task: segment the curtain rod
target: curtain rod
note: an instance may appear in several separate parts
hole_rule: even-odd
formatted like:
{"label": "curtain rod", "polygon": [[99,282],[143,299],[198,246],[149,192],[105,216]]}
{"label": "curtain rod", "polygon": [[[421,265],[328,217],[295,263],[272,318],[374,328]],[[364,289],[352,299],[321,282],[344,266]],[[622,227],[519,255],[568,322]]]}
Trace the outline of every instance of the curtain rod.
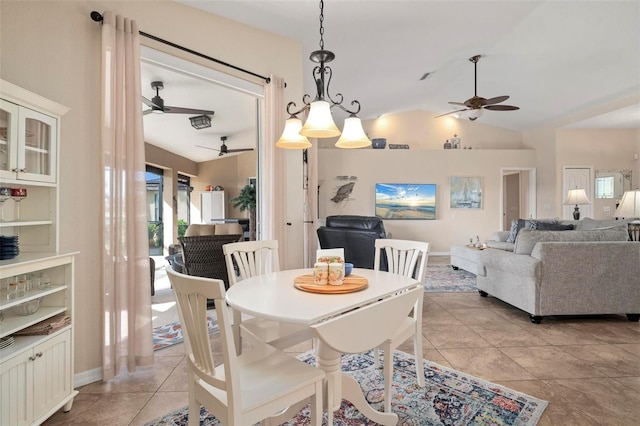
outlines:
{"label": "curtain rod", "polygon": [[[266,83],[270,83],[270,78],[255,73],[217,59],[198,52],[185,47],[163,39],[141,31],[138,32],[142,36],[178,49],[183,51],[208,60],[225,66],[233,69],[259,78],[265,80]],[[103,22],[103,15],[96,11],[92,11],[90,14],[91,19],[96,22]]]}

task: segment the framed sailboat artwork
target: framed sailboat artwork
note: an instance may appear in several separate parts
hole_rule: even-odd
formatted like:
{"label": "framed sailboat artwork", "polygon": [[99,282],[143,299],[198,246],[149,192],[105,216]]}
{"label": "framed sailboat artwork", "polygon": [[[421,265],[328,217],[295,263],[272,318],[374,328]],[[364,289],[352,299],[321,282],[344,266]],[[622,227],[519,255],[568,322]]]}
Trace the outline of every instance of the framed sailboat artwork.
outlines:
{"label": "framed sailboat artwork", "polygon": [[450,208],[463,209],[483,209],[483,203],[482,177],[450,177]]}

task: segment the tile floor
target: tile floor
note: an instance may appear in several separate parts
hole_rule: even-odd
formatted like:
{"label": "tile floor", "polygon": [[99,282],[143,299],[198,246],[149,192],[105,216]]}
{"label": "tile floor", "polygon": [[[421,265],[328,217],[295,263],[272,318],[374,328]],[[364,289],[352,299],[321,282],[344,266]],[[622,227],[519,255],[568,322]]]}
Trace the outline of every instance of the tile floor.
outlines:
{"label": "tile floor", "polygon": [[[538,425],[638,425],[640,421],[640,323],[629,321],[623,316],[547,318],[539,325],[530,324],[528,315],[493,298],[482,298],[476,293],[429,293],[425,295],[423,332],[424,344],[424,358],[551,402]],[[139,425],[187,404],[186,365],[182,344],[156,352],[155,366],[141,369],[134,374],[107,382],[97,382],[81,387],[70,412],[56,414],[43,425]],[[428,263],[449,263],[448,257],[431,256]],[[293,354],[311,349],[309,343],[290,349]],[[412,353],[412,344],[409,339],[400,349]],[[214,335],[211,343],[215,355],[220,351]],[[171,315],[168,310],[157,316],[157,322]]]}

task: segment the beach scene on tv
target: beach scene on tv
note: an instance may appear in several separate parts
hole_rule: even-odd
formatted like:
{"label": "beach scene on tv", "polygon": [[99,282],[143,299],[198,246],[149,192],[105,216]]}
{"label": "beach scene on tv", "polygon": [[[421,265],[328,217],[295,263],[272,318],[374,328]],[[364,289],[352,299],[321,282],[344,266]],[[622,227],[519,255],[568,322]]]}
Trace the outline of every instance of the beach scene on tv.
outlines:
{"label": "beach scene on tv", "polygon": [[393,184],[377,183],[375,189],[375,215],[383,219],[403,219],[432,220],[436,219],[436,184]]}

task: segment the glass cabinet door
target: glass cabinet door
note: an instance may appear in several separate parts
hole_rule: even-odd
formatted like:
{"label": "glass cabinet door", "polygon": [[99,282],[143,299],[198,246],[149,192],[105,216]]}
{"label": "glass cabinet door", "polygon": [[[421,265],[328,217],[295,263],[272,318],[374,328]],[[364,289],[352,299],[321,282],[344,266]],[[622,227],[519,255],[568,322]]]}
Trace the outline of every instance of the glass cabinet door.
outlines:
{"label": "glass cabinet door", "polygon": [[19,142],[18,161],[18,178],[23,180],[46,181],[55,182],[56,134],[56,122],[55,118],[40,113],[23,107],[20,111],[20,125],[18,137]]}
{"label": "glass cabinet door", "polygon": [[16,177],[17,163],[17,147],[18,125],[18,105],[11,103],[0,99],[0,176],[9,179]]}

